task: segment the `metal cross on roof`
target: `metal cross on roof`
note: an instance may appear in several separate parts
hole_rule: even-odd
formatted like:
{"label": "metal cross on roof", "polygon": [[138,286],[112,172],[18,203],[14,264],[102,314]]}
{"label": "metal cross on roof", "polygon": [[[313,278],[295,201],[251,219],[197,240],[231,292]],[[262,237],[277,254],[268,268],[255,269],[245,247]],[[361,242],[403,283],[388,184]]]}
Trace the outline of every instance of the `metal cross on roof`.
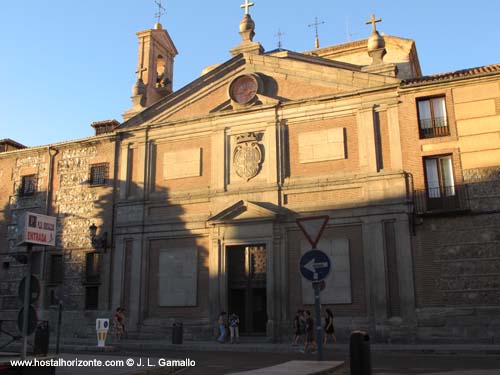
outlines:
{"label": "metal cross on roof", "polygon": [[372,24],[372,33],[376,33],[377,32],[376,27],[376,23],[380,22],[383,20],[380,18],[375,18],[375,16],[373,13],[371,16],[371,19],[365,22],[367,24]]}
{"label": "metal cross on roof", "polygon": [[163,6],[162,4],[162,0],[154,0],[158,7],[158,12],[155,13],[155,17],[157,18],[157,23],[160,23],[160,19],[162,15],[164,15],[166,10]]}
{"label": "metal cross on roof", "polygon": [[255,4],[249,1],[250,0],[245,0],[245,4],[240,5],[240,8],[244,8],[245,10],[245,14],[249,14],[249,8],[255,5]]}
{"label": "metal cross on roof", "polygon": [[282,33],[279,29],[277,34],[274,35],[278,38],[278,49],[281,49],[282,47],[282,36],[286,35],[284,34],[286,33]]}
{"label": "metal cross on roof", "polygon": [[135,72],[137,75],[137,80],[142,79],[142,73],[148,70],[147,69],[147,68],[141,66],[141,68],[140,66],[136,72]]}
{"label": "metal cross on roof", "polygon": [[315,21],[313,24],[309,24],[308,27],[315,27],[315,44],[316,48],[319,48],[319,38],[318,29],[319,25],[324,24],[326,23],[323,21],[319,22],[318,19],[318,17],[315,17]]}

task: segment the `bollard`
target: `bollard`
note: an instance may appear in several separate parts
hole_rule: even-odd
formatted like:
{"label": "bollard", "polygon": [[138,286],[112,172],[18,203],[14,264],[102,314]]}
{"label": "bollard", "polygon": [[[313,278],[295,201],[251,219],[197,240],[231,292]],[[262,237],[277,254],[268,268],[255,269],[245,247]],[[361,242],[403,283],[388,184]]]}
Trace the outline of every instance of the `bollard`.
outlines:
{"label": "bollard", "polygon": [[352,331],[350,339],[350,361],[351,375],[372,375],[371,360],[370,345],[369,336],[367,332],[361,331]]}
{"label": "bollard", "polygon": [[105,346],[107,335],[109,328],[109,319],[96,319],[97,344],[97,347],[105,347]]}
{"label": "bollard", "polygon": [[43,321],[38,324],[35,332],[34,341],[33,354],[40,354],[43,356],[47,356],[48,351],[49,347],[49,342],[50,336],[49,325],[47,321]]}

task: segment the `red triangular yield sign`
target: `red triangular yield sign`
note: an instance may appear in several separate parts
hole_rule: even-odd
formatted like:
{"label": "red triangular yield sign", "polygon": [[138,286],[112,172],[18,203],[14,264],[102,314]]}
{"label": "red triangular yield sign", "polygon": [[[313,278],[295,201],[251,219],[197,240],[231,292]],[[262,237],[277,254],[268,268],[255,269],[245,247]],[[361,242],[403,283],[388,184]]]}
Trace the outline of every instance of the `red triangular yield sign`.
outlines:
{"label": "red triangular yield sign", "polygon": [[322,216],[305,217],[296,219],[298,225],[312,246],[314,249],[322,234],[325,227],[329,220],[329,215],[324,215]]}

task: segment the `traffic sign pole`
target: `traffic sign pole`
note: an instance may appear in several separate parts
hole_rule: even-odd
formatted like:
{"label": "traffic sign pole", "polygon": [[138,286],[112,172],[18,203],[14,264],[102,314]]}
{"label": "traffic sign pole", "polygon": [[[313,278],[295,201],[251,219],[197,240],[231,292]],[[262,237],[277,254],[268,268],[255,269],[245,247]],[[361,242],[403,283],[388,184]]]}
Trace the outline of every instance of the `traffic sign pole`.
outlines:
{"label": "traffic sign pole", "polygon": [[27,247],[27,266],[25,282],[24,304],[22,333],[23,337],[23,344],[22,359],[25,359],[27,355],[28,331],[28,324],[30,307],[31,291],[31,285],[32,263],[32,244],[28,242]]}
{"label": "traffic sign pole", "polygon": [[321,321],[321,315],[320,292],[320,287],[319,283],[313,283],[314,290],[315,304],[315,309],[316,331],[317,349],[318,357],[318,361],[323,361],[323,335]]}
{"label": "traffic sign pole", "polygon": [[311,250],[306,252],[300,259],[300,272],[305,279],[312,282],[314,292],[315,306],[316,336],[318,361],[323,361],[323,331],[321,321],[321,314],[320,293],[323,280],[328,276],[331,266],[330,257],[321,250],[315,249],[329,220],[329,215],[323,215],[321,216],[316,216],[297,218],[296,222],[312,246]]}

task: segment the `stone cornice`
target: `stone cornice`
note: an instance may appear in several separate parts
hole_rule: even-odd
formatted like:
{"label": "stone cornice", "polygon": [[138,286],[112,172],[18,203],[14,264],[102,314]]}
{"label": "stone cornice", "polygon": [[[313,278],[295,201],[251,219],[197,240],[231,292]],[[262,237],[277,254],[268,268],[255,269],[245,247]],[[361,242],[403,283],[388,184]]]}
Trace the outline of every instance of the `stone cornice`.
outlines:
{"label": "stone cornice", "polygon": [[81,147],[90,144],[100,143],[107,140],[114,141],[117,136],[116,134],[103,134],[103,135],[87,137],[68,141],[64,141],[56,143],[38,146],[28,147],[27,148],[0,153],[0,159],[14,156],[22,154],[34,154],[38,153],[43,152],[50,148],[55,148],[59,149],[75,147]]}

